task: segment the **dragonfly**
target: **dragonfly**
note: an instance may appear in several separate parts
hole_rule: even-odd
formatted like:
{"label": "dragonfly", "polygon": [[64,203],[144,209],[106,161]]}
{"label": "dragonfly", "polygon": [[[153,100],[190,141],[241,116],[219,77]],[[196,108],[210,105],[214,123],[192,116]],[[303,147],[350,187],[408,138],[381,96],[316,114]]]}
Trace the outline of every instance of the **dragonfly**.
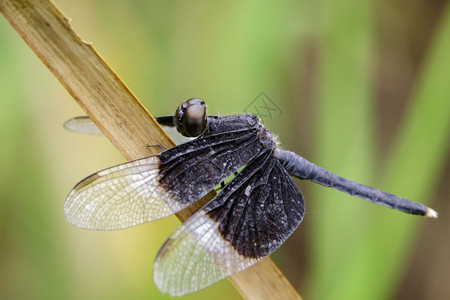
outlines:
{"label": "dragonfly", "polygon": [[94,230],[118,230],[167,217],[191,205],[213,190],[217,191],[216,196],[193,214],[170,235],[161,247],[155,259],[153,270],[154,282],[160,291],[177,297],[200,290],[226,277],[246,269],[281,246],[302,221],[305,213],[305,200],[290,176],[306,180],[406,213],[437,218],[437,212],[422,204],[346,179],[318,166],[295,153],[281,148],[270,131],[265,128],[256,115],[247,114],[211,116],[206,115],[206,104],[202,99],[193,98],[183,103],[177,108],[174,116],[165,116],[156,118],[161,124],[174,127],[183,135],[193,139],[157,154],[128,162],[97,172],[80,181],[69,193],[64,204],[64,212],[68,222],[78,227]]}

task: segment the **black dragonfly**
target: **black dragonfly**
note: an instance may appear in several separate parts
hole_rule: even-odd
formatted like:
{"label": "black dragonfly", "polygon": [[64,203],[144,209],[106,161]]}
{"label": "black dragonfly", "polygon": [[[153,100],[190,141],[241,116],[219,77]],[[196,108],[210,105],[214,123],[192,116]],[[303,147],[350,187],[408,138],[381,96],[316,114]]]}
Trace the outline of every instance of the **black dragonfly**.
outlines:
{"label": "black dragonfly", "polygon": [[178,296],[196,291],[249,267],[278,248],[301,223],[305,210],[304,198],[289,175],[336,189],[351,195],[407,213],[436,218],[438,213],[424,205],[360,184],[336,175],[312,163],[295,153],[279,148],[272,134],[264,127],[256,116],[248,114],[223,116],[206,116],[206,104],[201,99],[190,99],[178,107],[174,117],[161,117],[157,119],[161,124],[175,126],[179,132],[185,136],[198,138],[164,151],[158,155],[149,156],[100,171],[84,179],[73,188],[67,197],[64,208],[68,222],[78,227],[96,230],[116,230],[167,217],[189,206],[214,189],[218,191],[217,195],[182,224],[163,244],[156,257],[153,270],[155,283],[160,290]]}

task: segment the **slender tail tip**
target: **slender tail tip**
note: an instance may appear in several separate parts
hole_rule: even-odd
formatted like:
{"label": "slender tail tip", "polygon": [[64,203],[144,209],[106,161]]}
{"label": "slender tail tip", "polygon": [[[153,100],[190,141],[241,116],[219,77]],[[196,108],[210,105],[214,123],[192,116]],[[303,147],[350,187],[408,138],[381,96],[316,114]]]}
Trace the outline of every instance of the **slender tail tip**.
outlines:
{"label": "slender tail tip", "polygon": [[430,208],[428,208],[426,213],[425,216],[431,218],[438,218],[438,213],[434,210]]}

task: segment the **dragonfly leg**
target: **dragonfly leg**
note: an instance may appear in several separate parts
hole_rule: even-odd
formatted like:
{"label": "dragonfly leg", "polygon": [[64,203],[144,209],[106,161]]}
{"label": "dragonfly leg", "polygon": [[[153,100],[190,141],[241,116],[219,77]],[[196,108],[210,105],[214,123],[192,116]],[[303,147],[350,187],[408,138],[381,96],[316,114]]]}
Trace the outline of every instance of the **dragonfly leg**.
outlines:
{"label": "dragonfly leg", "polygon": [[147,148],[158,147],[163,151],[164,151],[168,150],[163,146],[161,144],[151,145],[147,144],[146,146]]}

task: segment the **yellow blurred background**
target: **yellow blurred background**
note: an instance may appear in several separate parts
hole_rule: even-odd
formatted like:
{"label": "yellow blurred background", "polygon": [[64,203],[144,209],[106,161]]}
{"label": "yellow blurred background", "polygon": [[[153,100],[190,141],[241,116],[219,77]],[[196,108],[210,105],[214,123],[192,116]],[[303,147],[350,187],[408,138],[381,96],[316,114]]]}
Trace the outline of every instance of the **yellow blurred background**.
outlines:
{"label": "yellow blurred background", "polygon": [[[450,4],[446,1],[348,1],[181,1],[76,1],[58,0],[54,1],[71,20],[72,25],[84,40],[90,41],[154,116],[172,114],[179,103],[197,96],[207,102],[210,114],[233,114],[256,109],[261,92],[279,108],[279,114],[264,117],[265,126],[277,134],[283,146],[340,175],[431,206],[440,213],[440,219],[432,220],[402,214],[305,182],[296,181],[305,195],[307,210],[304,221],[296,232],[272,257],[304,299],[450,299],[449,136],[450,94]],[[0,299],[168,299],[155,288],[152,279],[152,264],[158,248],[179,223],[175,217],[117,232],[97,232],[78,229],[66,223],[62,209],[65,196],[79,180],[96,171],[125,161],[106,139],[67,132],[62,127],[63,121],[84,113],[4,19],[0,19]],[[233,299],[241,297],[228,281],[224,281],[184,299]]]}

